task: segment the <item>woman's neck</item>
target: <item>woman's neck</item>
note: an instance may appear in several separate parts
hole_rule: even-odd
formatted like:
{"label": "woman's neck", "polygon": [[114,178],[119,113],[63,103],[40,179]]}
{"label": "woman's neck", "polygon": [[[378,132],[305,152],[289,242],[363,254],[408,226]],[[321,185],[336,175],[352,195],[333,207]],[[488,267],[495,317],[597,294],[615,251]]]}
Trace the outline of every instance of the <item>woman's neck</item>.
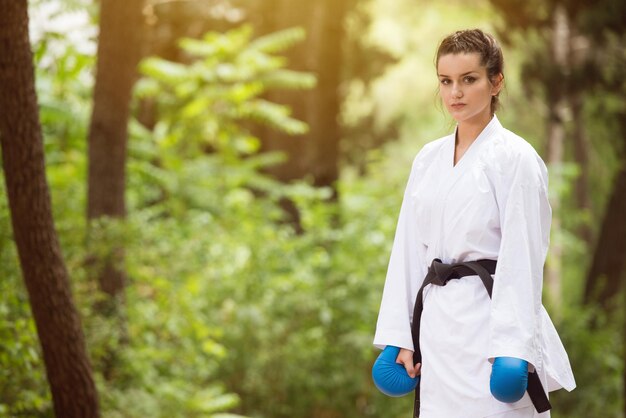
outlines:
{"label": "woman's neck", "polygon": [[456,142],[457,147],[464,149],[468,148],[489,123],[492,118],[492,114],[487,114],[486,117],[482,117],[478,119],[460,122],[457,127]]}

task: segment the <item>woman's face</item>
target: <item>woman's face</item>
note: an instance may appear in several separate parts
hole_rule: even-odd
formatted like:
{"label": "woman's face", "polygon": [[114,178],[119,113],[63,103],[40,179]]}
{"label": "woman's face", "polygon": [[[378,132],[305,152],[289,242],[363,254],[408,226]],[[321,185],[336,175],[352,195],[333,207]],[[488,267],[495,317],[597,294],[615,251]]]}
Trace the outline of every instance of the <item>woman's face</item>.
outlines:
{"label": "woman's face", "polygon": [[480,64],[480,55],[476,53],[461,53],[457,54],[447,54],[440,57],[437,66],[437,72],[440,83],[439,90],[440,96],[448,111],[458,123],[467,122],[478,122],[487,123],[491,118],[491,97],[498,93],[501,87],[501,79],[492,85],[487,76],[486,68]]}

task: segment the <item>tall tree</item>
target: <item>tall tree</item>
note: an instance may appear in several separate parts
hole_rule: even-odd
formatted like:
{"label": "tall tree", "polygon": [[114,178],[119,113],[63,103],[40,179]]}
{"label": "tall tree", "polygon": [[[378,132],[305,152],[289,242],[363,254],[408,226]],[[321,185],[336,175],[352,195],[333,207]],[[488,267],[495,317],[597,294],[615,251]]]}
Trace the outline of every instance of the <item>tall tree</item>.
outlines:
{"label": "tall tree", "polygon": [[599,303],[605,310],[612,312],[615,305],[610,303],[620,290],[626,290],[626,261],[624,257],[626,250],[626,178],[626,109],[623,105],[623,98],[626,93],[626,86],[623,82],[626,65],[626,27],[623,23],[626,18],[626,3],[602,0],[592,5],[580,0],[571,1],[582,10],[580,22],[581,31],[587,35],[592,45],[593,54],[591,58],[595,69],[592,73],[594,90],[600,91],[602,97],[622,103],[621,107],[604,109],[598,117],[606,120],[606,124],[614,127],[613,136],[604,139],[611,143],[618,162],[609,198],[607,203],[586,281],[584,298],[586,303]]}
{"label": "tall tree", "polygon": [[[612,309],[611,303],[622,287],[626,278],[626,223],[623,219],[626,212],[626,164],[622,163],[615,177],[610,197],[605,212],[589,272],[587,276],[585,291],[585,301],[589,303],[598,301],[605,309]],[[626,115],[622,115],[622,124],[626,125]],[[626,131],[622,134],[626,136]]]}
{"label": "tall tree", "polygon": [[[362,35],[369,32],[377,18],[377,13],[372,10],[376,0],[362,0],[351,7],[346,19],[346,38],[343,68],[346,91],[350,90],[349,86],[354,83],[363,86],[363,91],[370,91],[374,89],[374,85],[385,73],[390,65],[397,63],[399,59],[392,52],[377,44],[368,36]],[[370,151],[381,147],[392,138],[398,138],[400,134],[399,116],[395,122],[381,126],[372,115],[376,110],[342,120],[341,160],[351,166],[357,168],[360,175],[365,175],[369,167]]]}
{"label": "tall tree", "polygon": [[[267,95],[270,101],[286,105],[293,111],[294,117],[307,123],[309,127],[308,133],[294,137],[286,133],[260,128],[258,134],[262,141],[262,151],[281,151],[287,156],[284,162],[269,169],[269,173],[281,181],[287,183],[295,179],[310,178],[316,186],[330,186],[333,191],[333,199],[337,196],[335,183],[339,176],[339,166],[341,130],[339,119],[341,100],[340,84],[342,77],[341,70],[343,62],[344,29],[345,17],[354,0],[324,0],[294,4],[288,0],[255,0],[246,5],[249,17],[258,32],[265,34],[295,26],[305,28],[307,40],[293,48],[287,55],[291,68],[316,74],[318,80],[317,87],[306,94],[290,91],[273,92]],[[280,203],[298,232],[302,232],[298,211],[292,201],[285,199]]]}
{"label": "tall tree", "polygon": [[[617,110],[601,106],[597,119],[605,121],[606,125],[613,126],[613,135],[605,140],[612,144],[612,149],[617,159],[617,165],[606,204],[585,285],[584,298],[585,303],[590,304],[598,303],[607,313],[614,314],[619,291],[625,289],[626,271],[626,219],[624,215],[626,211],[626,108],[623,106]],[[606,36],[607,32],[604,27],[600,36],[592,35],[596,44],[604,46],[595,48],[594,59],[597,69],[595,78],[594,89],[600,91],[602,99],[620,101],[626,94],[626,87],[623,82],[624,69],[626,65],[626,55],[624,46],[626,42],[626,28],[614,31],[612,35]],[[622,15],[626,15],[626,6],[622,6]]]}
{"label": "tall tree", "polygon": [[34,82],[34,71],[28,33],[27,0],[0,0],[0,118],[0,141],[14,236],[19,255],[21,267],[41,345],[56,416],[71,418],[99,417],[99,411],[97,395],[85,346],[79,316],[72,300],[68,274],[63,260],[52,217],[50,196],[45,175],[43,143]]}
{"label": "tall tree", "polygon": [[[569,51],[571,31],[570,19],[563,4],[556,4],[552,14],[552,27],[549,33],[550,41],[550,56],[553,60],[549,64],[552,68],[553,79],[546,84],[548,118],[547,131],[547,161],[549,166],[557,169],[552,174],[557,176],[556,183],[560,183],[561,168],[565,160],[564,155],[567,114],[570,110],[569,99],[567,95],[567,77],[570,55]],[[555,240],[551,246],[551,257],[546,270],[545,285],[549,299],[556,311],[560,312],[562,285],[561,281],[563,249],[562,244],[559,240]],[[555,194],[551,199],[551,204],[553,212],[552,228],[557,232],[561,230],[561,197]]]}
{"label": "tall tree", "polygon": [[[96,77],[93,99],[94,103],[88,137],[89,149],[89,162],[87,216],[90,222],[103,217],[113,219],[122,219],[126,216],[125,193],[125,172],[131,92],[136,78],[136,68],[141,55],[142,11],[143,0],[102,0],[100,12],[100,32],[98,42]],[[123,242],[108,242],[109,247],[104,259],[92,259],[100,289],[107,296],[99,305],[100,311],[107,315],[119,317],[118,306],[123,297],[125,282]],[[110,375],[111,361],[105,359],[104,369],[105,377]]]}
{"label": "tall tree", "polygon": [[293,48],[288,58],[295,69],[315,73],[318,78],[317,88],[305,94],[294,92],[272,93],[270,100],[289,105],[293,109],[295,117],[308,123],[311,130],[300,138],[293,138],[278,132],[265,132],[262,138],[265,150],[278,150],[286,152],[288,159],[285,163],[273,169],[272,173],[279,179],[286,182],[311,175],[315,185],[333,187],[339,173],[339,142],[342,135],[338,119],[341,101],[340,83],[342,79],[341,69],[343,62],[344,21],[347,13],[352,4],[352,0],[326,0],[299,3],[296,8],[293,2],[286,0],[257,0],[255,8],[251,9],[252,19],[261,32],[266,33],[294,26],[304,27],[307,34],[307,41]]}

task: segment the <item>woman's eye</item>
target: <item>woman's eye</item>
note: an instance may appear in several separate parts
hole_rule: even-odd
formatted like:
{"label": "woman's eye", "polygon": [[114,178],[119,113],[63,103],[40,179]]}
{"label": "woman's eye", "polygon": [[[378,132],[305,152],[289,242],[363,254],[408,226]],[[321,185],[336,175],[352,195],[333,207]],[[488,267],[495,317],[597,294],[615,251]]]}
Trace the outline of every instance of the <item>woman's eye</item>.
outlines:
{"label": "woman's eye", "polygon": [[464,78],[464,81],[469,84],[470,84],[476,81],[476,78],[469,76],[468,76]]}
{"label": "woman's eye", "polygon": [[441,79],[440,82],[442,85],[448,85],[450,82],[450,80],[448,79]]}

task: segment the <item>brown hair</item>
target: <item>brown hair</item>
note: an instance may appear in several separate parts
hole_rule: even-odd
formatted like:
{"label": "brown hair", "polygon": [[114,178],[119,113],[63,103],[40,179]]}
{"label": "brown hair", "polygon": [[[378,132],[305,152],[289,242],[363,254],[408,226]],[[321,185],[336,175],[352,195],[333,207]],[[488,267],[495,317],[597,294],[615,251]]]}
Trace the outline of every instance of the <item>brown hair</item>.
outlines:
{"label": "brown hair", "polygon": [[[440,44],[437,50],[435,65],[436,67],[441,56],[449,54],[470,53],[479,53],[481,60],[481,64],[486,70],[489,81],[493,84],[499,75],[503,74],[504,61],[501,47],[493,36],[478,29],[465,30],[457,31],[447,36]],[[491,113],[493,116],[499,105],[499,92],[491,98]]]}

